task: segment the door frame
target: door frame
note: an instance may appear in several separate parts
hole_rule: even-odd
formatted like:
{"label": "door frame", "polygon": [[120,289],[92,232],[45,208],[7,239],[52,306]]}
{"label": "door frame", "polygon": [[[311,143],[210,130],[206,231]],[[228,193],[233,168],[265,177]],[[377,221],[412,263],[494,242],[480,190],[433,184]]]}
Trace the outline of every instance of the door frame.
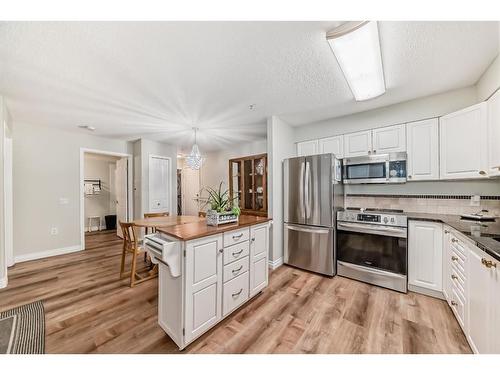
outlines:
{"label": "door frame", "polygon": [[[153,154],[149,154],[148,157],[148,203],[147,212],[151,212],[151,187],[150,183],[151,179],[151,163],[153,158],[167,160],[168,162],[168,180],[167,184],[169,189],[168,208],[169,215],[171,216],[173,215],[172,208],[173,210],[172,203],[172,162],[171,157],[169,157]],[[175,192],[175,196],[177,197],[177,192]]]}
{"label": "door frame", "polygon": [[114,152],[94,149],[86,148],[80,148],[80,171],[79,175],[80,207],[80,250],[85,250],[85,215],[84,192],[84,161],[85,153],[90,153],[127,158],[127,221],[133,218],[133,154]]}

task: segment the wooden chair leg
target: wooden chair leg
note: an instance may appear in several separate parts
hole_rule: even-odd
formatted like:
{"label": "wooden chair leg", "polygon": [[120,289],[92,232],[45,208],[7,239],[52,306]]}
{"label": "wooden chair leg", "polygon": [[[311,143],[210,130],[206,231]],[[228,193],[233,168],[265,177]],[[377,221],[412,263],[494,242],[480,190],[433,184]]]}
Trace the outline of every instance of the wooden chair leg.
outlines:
{"label": "wooden chair leg", "polygon": [[121,262],[120,273],[120,279],[124,277],[123,276],[125,268],[125,263],[126,251],[125,244],[124,244],[122,252]]}
{"label": "wooden chair leg", "polygon": [[131,269],[130,280],[130,287],[132,287],[135,285],[136,269],[137,253],[135,250],[133,253]]}

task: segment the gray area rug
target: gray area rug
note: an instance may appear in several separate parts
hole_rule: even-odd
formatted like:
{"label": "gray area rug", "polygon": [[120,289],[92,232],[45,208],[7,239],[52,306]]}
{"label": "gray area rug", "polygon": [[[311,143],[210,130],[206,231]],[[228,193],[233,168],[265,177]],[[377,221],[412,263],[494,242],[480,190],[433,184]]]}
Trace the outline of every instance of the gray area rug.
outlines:
{"label": "gray area rug", "polygon": [[41,301],[38,301],[28,304],[9,310],[0,313],[0,354],[43,354],[45,345],[45,318],[43,305]]}

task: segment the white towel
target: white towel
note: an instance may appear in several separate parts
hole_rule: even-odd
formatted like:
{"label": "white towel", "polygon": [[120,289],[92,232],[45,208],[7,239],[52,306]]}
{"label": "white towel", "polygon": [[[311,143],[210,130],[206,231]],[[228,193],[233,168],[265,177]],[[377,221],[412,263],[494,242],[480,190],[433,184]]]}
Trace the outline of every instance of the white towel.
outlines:
{"label": "white towel", "polygon": [[85,183],[84,186],[84,191],[86,195],[92,195],[94,193],[93,186],[91,183]]}

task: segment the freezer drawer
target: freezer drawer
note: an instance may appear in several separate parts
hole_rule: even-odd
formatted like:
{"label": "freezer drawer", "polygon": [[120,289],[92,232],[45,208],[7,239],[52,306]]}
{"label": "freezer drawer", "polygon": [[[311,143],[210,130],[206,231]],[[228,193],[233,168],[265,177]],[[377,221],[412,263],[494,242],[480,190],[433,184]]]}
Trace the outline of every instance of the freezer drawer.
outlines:
{"label": "freezer drawer", "polygon": [[303,269],[331,276],[336,275],[334,231],[334,228],[317,227],[292,224],[284,224],[284,263]]}

